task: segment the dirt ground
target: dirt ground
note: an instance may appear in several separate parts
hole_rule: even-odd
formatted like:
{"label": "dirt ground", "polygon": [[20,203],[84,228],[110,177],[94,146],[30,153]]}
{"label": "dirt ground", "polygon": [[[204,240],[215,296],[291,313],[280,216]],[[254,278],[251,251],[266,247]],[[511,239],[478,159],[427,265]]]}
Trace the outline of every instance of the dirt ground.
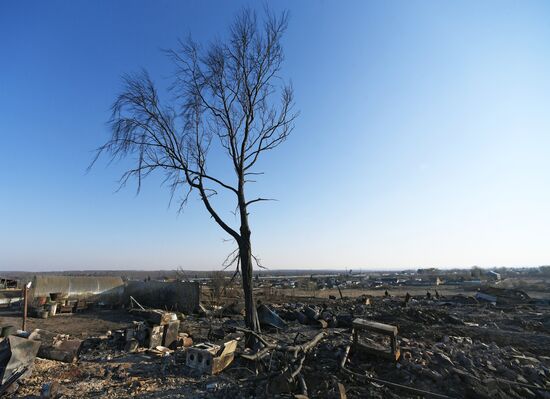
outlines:
{"label": "dirt ground", "polygon": [[[68,334],[77,338],[85,338],[104,334],[108,331],[112,331],[118,329],[123,328],[130,324],[134,319],[126,310],[104,310],[91,313],[65,314],[60,314],[47,319],[33,318],[28,317],[27,328],[30,332],[35,329],[43,329],[58,333]],[[22,323],[22,316],[13,312],[5,313],[0,312],[0,325],[12,325],[20,328]]]}
{"label": "dirt ground", "polygon": [[[371,289],[353,288],[342,290],[343,296],[353,298],[365,295],[376,297],[380,297],[384,296],[386,290],[393,296],[401,297],[405,296],[407,292],[413,296],[422,296],[429,292],[433,295],[437,289],[439,295],[450,297],[457,295],[461,295],[470,296],[475,295],[479,286],[474,285],[470,286],[436,285],[424,286],[403,286],[383,288]],[[283,289],[272,289],[264,290],[258,289],[256,295],[260,298],[263,296],[273,299],[312,298],[316,298],[327,299],[331,296],[339,298],[340,294],[337,288],[318,290],[310,290],[285,288]],[[531,298],[550,299],[550,290],[533,290],[525,289]]]}

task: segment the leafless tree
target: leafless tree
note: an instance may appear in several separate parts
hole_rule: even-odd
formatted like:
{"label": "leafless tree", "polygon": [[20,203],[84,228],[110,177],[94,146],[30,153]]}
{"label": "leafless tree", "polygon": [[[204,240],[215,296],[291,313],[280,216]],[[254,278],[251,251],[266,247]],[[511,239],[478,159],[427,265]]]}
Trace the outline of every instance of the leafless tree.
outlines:
{"label": "leafless tree", "polygon": [[[137,178],[139,191],[142,179],[155,170],[162,170],[171,188],[172,198],[182,192],[181,207],[185,204],[191,193],[196,192],[212,218],[237,243],[237,250],[228,259],[229,264],[237,264],[241,271],[245,302],[247,327],[254,331],[260,331],[253,295],[252,282],[253,260],[249,214],[249,206],[269,199],[260,197],[247,198],[246,188],[251,176],[262,174],[254,169],[262,155],[285,141],[292,130],[297,113],[293,109],[294,104],[292,86],[281,77],[280,73],[284,57],[281,38],[287,27],[288,17],[287,12],[277,16],[267,11],[261,21],[252,10],[244,9],[236,18],[231,26],[226,40],[218,40],[203,47],[191,39],[180,43],[180,48],[166,52],[176,67],[173,84],[170,89],[173,99],[170,106],[161,104],[157,90],[147,72],[124,77],[124,89],[113,104],[110,125],[112,134],[110,140],[98,149],[97,156],[105,152],[113,159],[133,157],[136,162],[134,167],[123,174],[121,181],[122,186],[131,178]],[[232,226],[216,208],[213,197],[223,190],[234,198],[238,226]],[[214,145],[226,153],[231,179],[211,172]]]}
{"label": "leafless tree", "polygon": [[225,276],[223,271],[217,270],[219,271],[214,271],[210,274],[210,278],[209,285],[211,298],[212,302],[216,305],[220,305],[223,292],[226,285]]}

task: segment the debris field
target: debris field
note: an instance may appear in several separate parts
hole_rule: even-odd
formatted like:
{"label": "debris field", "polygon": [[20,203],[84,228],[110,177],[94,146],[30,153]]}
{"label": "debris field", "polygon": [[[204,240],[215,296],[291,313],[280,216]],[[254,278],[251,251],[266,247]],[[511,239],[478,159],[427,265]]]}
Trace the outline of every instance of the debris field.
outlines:
{"label": "debris field", "polygon": [[[145,308],[138,303],[130,310],[112,310],[114,314],[125,314],[117,328],[98,334],[96,330],[86,336],[37,328],[29,333],[21,332],[3,333],[4,354],[9,353],[8,341],[18,340],[40,342],[40,347],[25,373],[4,388],[4,394],[14,398],[122,398],[127,397],[150,398],[307,398],[550,398],[550,306],[547,300],[512,295],[507,290],[491,294],[499,300],[493,303],[490,291],[479,297],[465,295],[416,297],[410,295],[320,299],[308,298],[295,301],[288,298],[257,306],[263,332],[255,334],[245,328],[241,307],[232,302],[224,306],[200,306],[199,311],[188,314]],[[61,327],[74,317],[87,332],[86,321],[113,317],[110,310],[88,310],[85,315],[59,316]],[[2,384],[6,385],[8,369],[4,366]],[[18,355],[12,342],[12,360]],[[2,317],[2,325],[9,321],[10,317]],[[254,345],[244,345],[251,338]]]}

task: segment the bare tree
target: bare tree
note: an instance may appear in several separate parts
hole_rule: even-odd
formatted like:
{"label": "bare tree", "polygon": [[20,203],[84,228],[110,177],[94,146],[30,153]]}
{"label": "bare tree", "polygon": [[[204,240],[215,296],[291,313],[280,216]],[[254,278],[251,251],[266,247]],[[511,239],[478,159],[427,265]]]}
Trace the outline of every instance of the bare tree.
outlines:
{"label": "bare tree", "polygon": [[[180,49],[166,51],[176,68],[173,84],[170,89],[174,96],[170,106],[161,105],[158,93],[147,72],[124,77],[124,89],[113,104],[110,125],[112,134],[109,141],[98,149],[97,156],[105,152],[113,159],[134,157],[136,165],[121,176],[121,186],[131,178],[137,178],[139,191],[142,179],[155,170],[162,170],[170,186],[172,195],[183,192],[180,206],[184,206],[191,193],[196,192],[212,218],[237,243],[237,250],[227,259],[227,264],[237,264],[241,271],[245,302],[247,327],[254,331],[260,331],[253,295],[252,282],[253,260],[249,214],[249,207],[268,198],[249,198],[245,195],[250,176],[262,174],[254,169],[262,154],[284,142],[293,128],[293,123],[298,114],[293,111],[293,91],[291,85],[285,82],[279,74],[284,59],[281,38],[287,27],[288,17],[287,12],[275,17],[268,10],[263,20],[259,20],[253,11],[245,9],[237,17],[231,26],[227,40],[218,40],[203,48],[191,39],[180,43]],[[223,190],[234,198],[239,227],[233,227],[216,208],[212,198]],[[230,180],[211,173],[212,146],[217,146],[227,154],[228,170],[232,171]]]}
{"label": "bare tree", "polygon": [[224,272],[220,270],[214,271],[210,274],[209,286],[212,303],[216,305],[220,305],[223,292],[226,285],[225,276]]}

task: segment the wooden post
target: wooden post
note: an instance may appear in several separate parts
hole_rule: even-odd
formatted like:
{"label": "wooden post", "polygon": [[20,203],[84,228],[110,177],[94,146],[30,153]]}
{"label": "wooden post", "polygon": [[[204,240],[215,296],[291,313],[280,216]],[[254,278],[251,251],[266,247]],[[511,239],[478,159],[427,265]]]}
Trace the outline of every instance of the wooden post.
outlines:
{"label": "wooden post", "polygon": [[23,315],[22,330],[26,332],[27,313],[28,292],[28,290],[27,285],[25,285],[23,289]]}

